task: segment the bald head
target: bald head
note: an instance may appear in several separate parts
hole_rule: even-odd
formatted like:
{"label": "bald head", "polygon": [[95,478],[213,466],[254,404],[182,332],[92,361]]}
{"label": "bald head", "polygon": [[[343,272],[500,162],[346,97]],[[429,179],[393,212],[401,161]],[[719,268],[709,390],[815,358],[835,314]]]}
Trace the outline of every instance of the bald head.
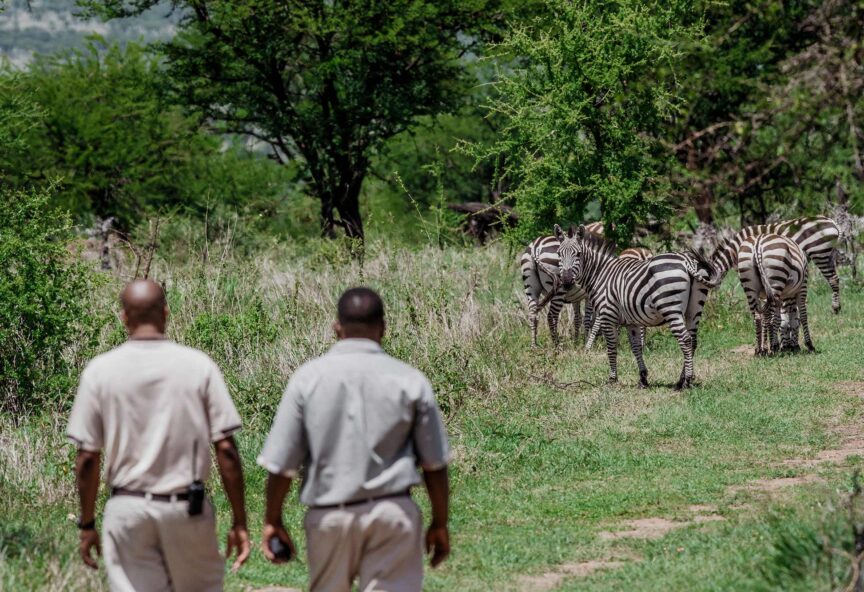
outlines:
{"label": "bald head", "polygon": [[337,309],[338,316],[335,328],[340,339],[357,337],[372,339],[380,342],[384,332],[384,308],[382,299],[375,291],[365,287],[357,287],[350,289],[343,293],[338,302]]}
{"label": "bald head", "polygon": [[130,334],[143,327],[149,327],[159,333],[164,333],[167,319],[167,303],[164,291],[158,283],[148,279],[131,281],[125,286],[120,295],[121,304],[123,309],[123,320]]}

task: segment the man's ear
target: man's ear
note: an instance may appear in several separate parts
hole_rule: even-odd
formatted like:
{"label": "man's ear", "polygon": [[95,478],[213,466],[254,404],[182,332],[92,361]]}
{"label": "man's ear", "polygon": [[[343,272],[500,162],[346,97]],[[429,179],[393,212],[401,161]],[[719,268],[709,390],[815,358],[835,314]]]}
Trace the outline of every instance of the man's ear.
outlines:
{"label": "man's ear", "polygon": [[580,239],[584,239],[586,233],[586,229],[584,225],[580,224],[576,230],[575,232],[576,236]]}
{"label": "man's ear", "polygon": [[555,224],[553,230],[553,232],[556,238],[561,242],[564,238],[564,233],[561,227],[557,224]]}
{"label": "man's ear", "polygon": [[342,339],[343,329],[341,325],[338,320],[337,320],[333,322],[332,327],[337,339]]}

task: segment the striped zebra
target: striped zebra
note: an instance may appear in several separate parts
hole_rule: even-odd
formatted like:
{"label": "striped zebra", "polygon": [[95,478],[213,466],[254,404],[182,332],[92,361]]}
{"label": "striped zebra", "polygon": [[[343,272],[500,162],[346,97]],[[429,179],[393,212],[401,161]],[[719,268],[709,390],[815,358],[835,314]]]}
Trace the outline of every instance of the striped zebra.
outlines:
{"label": "striped zebra", "polygon": [[[558,253],[559,241],[553,236],[542,236],[529,243],[520,258],[520,265],[523,283],[528,306],[529,322],[531,326],[533,346],[537,347],[538,313],[543,306],[539,304],[542,299],[549,300],[548,305],[547,320],[553,344],[557,347],[559,343],[558,326],[561,311],[565,304],[572,304],[574,315],[573,336],[575,342],[578,338],[581,315],[581,303],[585,298],[585,292],[577,287],[564,291],[558,290]],[[600,221],[585,226],[586,231],[602,235],[604,226]],[[590,313],[586,302],[586,313],[584,321],[586,335],[590,327]]]}
{"label": "striped zebra", "polygon": [[[737,268],[749,307],[753,316],[756,333],[756,355],[767,355],[770,335],[770,350],[773,354],[781,349],[799,351],[798,334],[799,322],[803,330],[806,347],[810,352],[815,351],[810,335],[806,309],[807,291],[807,259],[801,247],[791,238],[771,233],[746,238],[740,245],[737,260]],[[777,336],[782,331],[782,345]]]}
{"label": "striped zebra", "polygon": [[579,285],[591,297],[606,343],[610,368],[609,382],[617,382],[617,345],[620,325],[626,326],[631,349],[639,365],[639,388],[647,388],[647,368],[643,360],[640,328],[667,324],[678,341],[684,357],[684,364],[676,388],[691,387],[693,378],[693,361],[698,323],[709,287],[715,286],[711,264],[694,252],[661,254],[646,260],[616,257],[613,245],[604,239],[587,233],[584,227],[572,228],[566,235],[557,224],[553,230],[560,243],[558,254],[562,285],[565,290]]}
{"label": "striped zebra", "polygon": [[[622,250],[618,257],[621,258],[629,258],[641,261],[649,259],[654,256],[651,250],[643,247],[633,247]],[[590,332],[586,340],[585,349],[589,350],[592,348],[600,329],[600,324],[592,314],[590,326]],[[640,327],[640,341],[644,349],[646,330],[645,327]],[[588,324],[589,307],[588,300],[586,300],[586,328]]]}
{"label": "striped zebra", "polygon": [[745,239],[769,233],[788,237],[799,245],[809,260],[814,262],[832,289],[832,309],[835,314],[841,310],[839,277],[836,269],[837,259],[836,248],[840,234],[837,224],[829,218],[824,216],[804,217],[770,224],[750,226],[742,229],[732,237],[722,242],[715,251],[712,257],[712,262],[720,280],[736,264],[740,245]]}

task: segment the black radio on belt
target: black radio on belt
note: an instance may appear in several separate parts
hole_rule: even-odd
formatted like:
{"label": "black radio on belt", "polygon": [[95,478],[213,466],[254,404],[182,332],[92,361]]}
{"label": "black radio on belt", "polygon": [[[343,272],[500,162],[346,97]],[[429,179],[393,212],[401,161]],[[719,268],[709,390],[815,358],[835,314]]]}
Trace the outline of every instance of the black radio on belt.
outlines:
{"label": "black radio on belt", "polygon": [[195,480],[188,488],[188,500],[189,504],[188,509],[189,516],[195,516],[200,515],[203,511],[203,507],[205,495],[205,488],[204,483],[199,480]]}
{"label": "black radio on belt", "polygon": [[205,488],[204,484],[198,477],[196,469],[197,453],[197,439],[193,444],[193,454],[192,465],[193,481],[188,490],[188,513],[191,517],[199,515],[203,512],[203,508],[205,496]]}

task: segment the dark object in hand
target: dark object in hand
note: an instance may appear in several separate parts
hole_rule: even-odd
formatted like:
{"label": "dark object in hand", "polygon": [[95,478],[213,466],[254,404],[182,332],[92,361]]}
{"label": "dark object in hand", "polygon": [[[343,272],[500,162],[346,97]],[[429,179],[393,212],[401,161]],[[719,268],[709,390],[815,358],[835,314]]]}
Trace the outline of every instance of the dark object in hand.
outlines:
{"label": "dark object in hand", "polygon": [[188,500],[189,504],[188,509],[188,514],[191,516],[195,516],[200,515],[203,511],[203,506],[205,495],[205,486],[201,481],[196,480],[189,486],[188,493]]}
{"label": "dark object in hand", "polygon": [[289,546],[276,536],[274,536],[269,539],[268,544],[270,550],[278,560],[290,561],[292,557],[291,550]]}

